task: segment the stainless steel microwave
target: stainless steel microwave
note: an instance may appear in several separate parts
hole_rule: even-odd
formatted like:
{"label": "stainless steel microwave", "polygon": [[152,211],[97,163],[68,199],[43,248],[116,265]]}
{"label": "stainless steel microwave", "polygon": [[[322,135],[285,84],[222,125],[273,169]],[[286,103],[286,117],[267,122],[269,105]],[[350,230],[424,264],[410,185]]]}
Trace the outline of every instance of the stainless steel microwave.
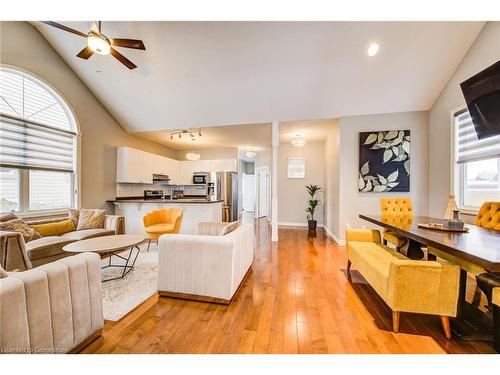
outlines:
{"label": "stainless steel microwave", "polygon": [[207,184],[208,182],[208,173],[194,173],[193,176],[193,184]]}

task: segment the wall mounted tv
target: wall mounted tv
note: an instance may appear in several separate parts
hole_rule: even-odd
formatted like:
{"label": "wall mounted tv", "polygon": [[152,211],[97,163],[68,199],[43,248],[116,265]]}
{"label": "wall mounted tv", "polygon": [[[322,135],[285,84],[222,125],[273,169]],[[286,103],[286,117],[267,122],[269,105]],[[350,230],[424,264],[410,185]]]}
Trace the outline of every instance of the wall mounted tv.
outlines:
{"label": "wall mounted tv", "polygon": [[494,64],[460,84],[470,114],[475,128],[478,139],[482,139],[500,134],[500,60]]}

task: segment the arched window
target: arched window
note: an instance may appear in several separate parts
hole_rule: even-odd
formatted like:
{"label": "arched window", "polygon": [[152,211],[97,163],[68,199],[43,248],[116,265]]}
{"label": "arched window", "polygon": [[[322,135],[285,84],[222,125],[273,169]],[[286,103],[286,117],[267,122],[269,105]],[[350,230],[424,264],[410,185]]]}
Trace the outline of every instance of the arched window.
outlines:
{"label": "arched window", "polygon": [[23,71],[8,67],[0,66],[0,211],[35,212],[61,210],[75,206],[75,185],[77,130],[75,117],[63,98],[54,90],[39,79]]}

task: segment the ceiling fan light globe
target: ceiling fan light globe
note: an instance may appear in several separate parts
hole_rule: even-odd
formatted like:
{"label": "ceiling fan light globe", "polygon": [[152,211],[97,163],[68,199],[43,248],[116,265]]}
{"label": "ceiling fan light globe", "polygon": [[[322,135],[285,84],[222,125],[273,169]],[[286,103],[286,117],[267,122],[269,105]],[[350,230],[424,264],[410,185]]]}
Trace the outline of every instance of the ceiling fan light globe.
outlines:
{"label": "ceiling fan light globe", "polygon": [[93,51],[98,54],[105,55],[109,55],[110,53],[111,47],[109,42],[103,37],[93,34],[92,34],[87,37],[87,44],[89,48]]}

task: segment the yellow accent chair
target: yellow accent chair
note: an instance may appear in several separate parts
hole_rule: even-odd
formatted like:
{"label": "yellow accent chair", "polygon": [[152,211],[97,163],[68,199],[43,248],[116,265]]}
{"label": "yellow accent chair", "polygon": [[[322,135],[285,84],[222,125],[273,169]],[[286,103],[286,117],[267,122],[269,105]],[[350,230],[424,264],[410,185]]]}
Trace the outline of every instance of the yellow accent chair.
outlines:
{"label": "yellow accent chair", "polygon": [[399,330],[400,313],[404,312],[439,315],[446,337],[451,339],[451,334],[449,317],[456,317],[459,292],[459,267],[445,262],[412,260],[381,243],[379,231],[367,229],[348,229],[346,233],[347,255],[348,259],[347,270],[349,279],[351,266],[355,267],[392,310],[393,330],[396,334]]}
{"label": "yellow accent chair", "polygon": [[[381,198],[380,201],[382,219],[387,222],[396,225],[402,225],[402,226],[411,224],[413,218],[412,199],[407,197],[400,198],[389,197],[385,198]],[[383,242],[386,246],[388,242],[394,245],[399,253],[401,247],[405,244],[405,239],[394,232],[389,230],[384,230],[383,237]]]}
{"label": "yellow accent chair", "polygon": [[164,209],[156,210],[144,214],[143,221],[146,237],[149,239],[147,251],[149,249],[151,241],[157,241],[160,236],[164,234],[175,234],[179,232],[181,226],[183,214],[182,209],[174,208],[168,208]]}
{"label": "yellow accent chair", "polygon": [[496,231],[500,231],[500,202],[484,202],[481,207],[476,217],[474,224],[482,227],[487,229],[491,229]]}

